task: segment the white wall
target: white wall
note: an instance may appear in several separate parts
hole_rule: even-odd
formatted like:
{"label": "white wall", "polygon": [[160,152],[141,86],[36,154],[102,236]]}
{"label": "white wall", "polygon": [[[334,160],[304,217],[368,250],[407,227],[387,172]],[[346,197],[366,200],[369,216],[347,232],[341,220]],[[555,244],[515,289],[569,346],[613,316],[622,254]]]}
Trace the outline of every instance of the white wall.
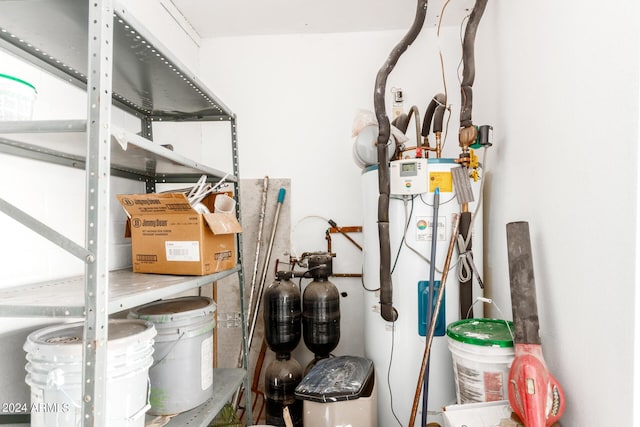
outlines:
{"label": "white wall", "polygon": [[[640,150],[637,150],[636,187],[636,218],[635,222],[636,240],[636,254],[635,277],[635,303],[636,311],[640,304],[640,292],[636,291],[640,288],[640,255],[640,227],[637,225],[640,224]],[[634,372],[633,383],[634,387],[633,400],[637,401],[640,391],[640,315],[636,312],[634,327],[635,327],[634,340]],[[640,426],[640,405],[634,405],[633,416],[633,427]],[[636,32],[636,50],[637,59],[640,59],[640,32]],[[637,123],[638,134],[640,135],[640,109],[639,107]],[[637,88],[637,99],[640,99],[640,83]],[[640,70],[640,63],[638,67]]]}
{"label": "white wall", "polygon": [[506,307],[509,303],[505,223],[516,220],[526,220],[530,223],[543,347],[548,366],[563,385],[567,398],[567,409],[562,424],[574,426],[601,425],[632,425],[633,406],[634,338],[636,234],[638,111],[638,43],[629,30],[638,27],[637,6],[635,1],[618,2],[614,8],[592,2],[540,2],[510,1],[490,3],[482,29],[484,35],[477,54],[483,59],[483,72],[494,75],[492,84],[478,87],[476,108],[491,110],[499,137],[486,202],[486,277],[499,304]]}
{"label": "white wall", "polygon": [[[615,7],[585,7],[581,2],[491,2],[477,36],[474,122],[494,124],[497,145],[491,153],[485,203],[485,268],[488,291],[509,318],[510,310],[505,223],[517,220],[530,221],[542,338],[546,361],[565,389],[568,403],[563,425],[631,425],[633,414],[633,354],[635,237],[638,121],[637,39],[628,38],[629,30],[637,27],[636,7],[631,0]],[[350,123],[357,108],[371,108],[375,73],[404,32],[223,38],[202,41],[201,74],[239,116],[241,172],[244,177],[281,176],[292,178],[292,223],[314,214],[331,217],[343,224],[358,224],[361,220],[359,201],[359,173],[351,161]],[[388,88],[399,85],[406,91],[409,105],[416,103],[423,109],[430,95],[441,89],[435,45],[432,30],[411,47],[389,80]],[[292,240],[297,250],[323,249],[322,232],[327,225],[312,218],[297,228]],[[457,116],[454,112],[448,149],[455,153]],[[456,28],[451,30],[453,42],[443,43],[446,52],[457,50]],[[449,78],[451,100],[457,105],[456,77]]]}
{"label": "white wall", "polygon": [[[640,292],[637,291],[640,286],[640,255],[640,227],[637,225],[640,224],[640,150],[637,150],[637,163],[638,167],[636,171],[636,218],[635,222],[636,250],[635,279],[635,304],[636,310],[640,305]],[[636,401],[640,392],[640,355],[640,316],[636,312],[634,327],[635,327],[634,340],[634,375],[633,379],[634,395],[634,401]],[[640,426],[640,405],[634,405],[633,417],[634,427]],[[639,59],[640,57],[640,32],[637,33],[637,42],[636,51]],[[640,136],[640,109],[639,109],[637,122],[638,130]],[[640,85],[638,85],[637,92],[638,99],[640,99]]]}

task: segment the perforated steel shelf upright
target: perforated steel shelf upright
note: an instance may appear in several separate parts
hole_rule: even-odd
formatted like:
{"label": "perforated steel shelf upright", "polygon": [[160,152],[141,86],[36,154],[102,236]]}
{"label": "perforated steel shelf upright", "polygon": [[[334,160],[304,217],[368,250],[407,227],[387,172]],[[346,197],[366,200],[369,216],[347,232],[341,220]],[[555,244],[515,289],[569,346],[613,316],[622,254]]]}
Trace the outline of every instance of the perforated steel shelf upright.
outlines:
{"label": "perforated steel shelf upright", "polygon": [[109,208],[110,148],[111,131],[110,130],[113,57],[113,12],[111,0],[92,0],[89,5],[88,38],[89,48],[87,82],[88,112],[87,133],[86,186],[86,247],[93,255],[87,261],[85,267],[85,324],[83,342],[83,379],[82,408],[83,424],[90,426],[107,426],[106,397],[108,323],[108,269],[107,256]]}
{"label": "perforated steel shelf upright", "polygon": [[[126,271],[109,272],[107,263],[110,195],[110,176],[119,176],[144,182],[147,193],[155,190],[156,183],[175,182],[193,182],[204,172],[212,178],[221,178],[225,173],[184,157],[150,142],[153,136],[152,125],[153,121],[228,121],[230,125],[233,173],[226,180],[233,183],[238,219],[240,215],[239,166],[235,115],[146,30],[117,0],[48,0],[44,2],[0,1],[0,46],[66,81],[87,91],[87,120],[0,123],[0,152],[86,170],[86,239],[84,248],[0,198],[0,210],[85,262],[85,275],[80,278],[69,278],[0,290],[0,316],[85,317],[82,405],[83,426],[107,426],[106,401],[108,314],[209,283],[232,274],[238,274],[241,305],[244,370],[221,370],[213,375],[218,381],[211,399],[200,407],[176,417],[173,426],[187,418],[190,425],[207,426],[242,380],[246,390],[250,389],[246,373],[247,341],[242,266],[242,237],[238,237],[238,268],[202,277],[154,276],[153,285],[137,286],[146,277]],[[141,120],[141,137],[115,127],[110,120],[113,104]],[[79,280],[84,281],[84,301],[80,302],[71,291]],[[247,420],[251,422],[251,393],[245,393]],[[51,291],[67,295],[70,305],[52,298]],[[79,145],[75,136],[86,134],[85,142]],[[127,140],[128,148],[121,148],[118,138]]]}

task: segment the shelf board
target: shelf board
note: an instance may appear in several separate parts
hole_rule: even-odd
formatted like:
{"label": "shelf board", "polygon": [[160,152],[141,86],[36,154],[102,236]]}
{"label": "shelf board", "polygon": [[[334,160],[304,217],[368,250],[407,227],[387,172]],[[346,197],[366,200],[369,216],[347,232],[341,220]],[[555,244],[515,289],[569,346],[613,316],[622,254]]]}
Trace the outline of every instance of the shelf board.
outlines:
{"label": "shelf board", "polygon": [[[113,102],[125,109],[142,116],[166,120],[227,120],[236,116],[221,101],[198,80],[194,73],[189,70],[136,21],[118,1],[114,1],[113,72]],[[52,0],[42,1],[2,0],[0,4],[0,44],[6,49],[80,87],[86,88],[88,70],[88,9],[91,2],[74,0]]]}
{"label": "shelf board", "polygon": [[[195,182],[203,174],[218,178],[225,176],[224,172],[189,159],[165,147],[116,126],[112,125],[111,148],[111,165],[112,175],[159,183],[166,182]],[[0,122],[0,152],[84,169],[87,150],[86,120],[49,120],[47,121],[24,121]],[[226,181],[237,182],[237,177],[228,174]]]}
{"label": "shelf board", "polygon": [[[171,418],[169,422],[163,425],[171,426],[207,427],[224,406],[232,397],[242,382],[245,376],[245,370],[237,368],[214,369],[212,397],[203,404],[191,410],[179,414]],[[150,425],[151,417],[147,415],[147,425]]]}
{"label": "shelf board", "polygon": [[[9,317],[84,317],[84,276],[77,276],[69,278],[59,279],[8,288],[0,289],[0,316]],[[229,270],[205,276],[181,276],[134,273],[128,269],[109,272],[109,297],[108,310],[109,314],[125,310],[153,301],[171,296],[178,293],[206,285],[238,272],[241,268],[238,266]]]}

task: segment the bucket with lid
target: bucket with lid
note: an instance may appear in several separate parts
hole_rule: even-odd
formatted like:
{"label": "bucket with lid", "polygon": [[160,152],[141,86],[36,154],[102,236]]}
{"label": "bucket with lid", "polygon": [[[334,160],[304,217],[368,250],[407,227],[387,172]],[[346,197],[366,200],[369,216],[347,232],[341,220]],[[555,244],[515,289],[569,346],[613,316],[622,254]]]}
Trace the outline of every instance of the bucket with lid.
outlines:
{"label": "bucket with lid", "polygon": [[[31,387],[31,426],[75,427],[82,424],[81,398],[82,394],[82,350],[84,322],[51,326],[35,331],[28,336],[24,346],[27,353],[26,382]],[[153,339],[156,334],[153,324],[139,320],[110,320],[108,328],[108,341],[106,389],[106,403],[107,425],[117,427],[142,427],[146,424],[144,415],[149,407],[149,387],[148,370],[153,361]]]}
{"label": "bucket with lid", "polygon": [[9,75],[0,73],[0,121],[27,120],[32,119],[33,107],[37,94],[36,88],[31,84],[19,78]]}
{"label": "bucket with lid", "polygon": [[498,319],[483,319],[465,319],[450,324],[447,328],[448,345],[452,355],[457,400],[459,404],[478,402],[488,402],[508,399],[508,383],[509,371],[514,358],[514,351],[512,334],[513,326],[512,322]]}
{"label": "bucket with lid", "polygon": [[212,395],[213,377],[213,329],[215,325],[214,315],[216,307],[212,299],[199,296],[192,296],[158,301],[130,310],[129,318],[143,319],[153,323],[157,331],[154,347],[154,362],[149,371],[151,386],[151,408],[148,414],[163,415],[179,413],[193,408],[205,402]]}

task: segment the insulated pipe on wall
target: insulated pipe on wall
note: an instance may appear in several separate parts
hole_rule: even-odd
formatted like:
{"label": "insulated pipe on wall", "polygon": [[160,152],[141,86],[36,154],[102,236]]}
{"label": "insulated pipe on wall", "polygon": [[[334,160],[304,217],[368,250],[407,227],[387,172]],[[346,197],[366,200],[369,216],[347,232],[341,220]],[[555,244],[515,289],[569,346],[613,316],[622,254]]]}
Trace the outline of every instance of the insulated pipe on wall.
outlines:
{"label": "insulated pipe on wall", "polygon": [[[461,159],[469,159],[469,147],[476,142],[478,132],[472,121],[472,104],[473,100],[472,87],[475,77],[475,69],[474,46],[477,29],[487,4],[487,0],[476,0],[474,7],[469,17],[464,36],[462,49],[463,71],[461,86],[461,102],[459,144],[462,150]],[[467,278],[460,281],[460,315],[465,316],[467,312],[472,316],[472,273]],[[461,237],[466,247],[459,248],[461,254],[471,250],[471,215],[468,211],[468,206],[465,202],[461,206],[462,214],[460,228]]]}
{"label": "insulated pipe on wall", "polygon": [[380,293],[381,315],[386,321],[395,321],[399,316],[392,303],[391,266],[391,255],[389,225],[389,196],[390,192],[389,161],[387,151],[390,135],[390,122],[386,113],[385,100],[386,83],[389,75],[395,66],[399,58],[416,39],[424,23],[426,15],[428,0],[418,0],[415,18],[411,27],[407,33],[391,52],[383,65],[378,72],[375,83],[374,102],[375,113],[378,123],[377,156],[378,154],[378,184],[379,188],[378,209],[378,229],[380,253]]}
{"label": "insulated pipe on wall", "polygon": [[461,87],[460,136],[459,134],[460,144],[463,148],[473,144],[477,135],[477,131],[472,123],[472,104],[473,98],[472,91],[472,87],[475,77],[474,45],[478,26],[487,4],[487,0],[477,0],[471,13],[464,34],[462,51],[463,71]]}
{"label": "insulated pipe on wall", "polygon": [[[427,107],[423,121],[422,128],[422,133],[421,133],[423,137],[428,137],[430,131],[431,123],[437,108],[442,106],[442,116],[444,113],[444,109],[446,101],[444,93],[437,93],[431,100]],[[442,131],[442,121],[440,124],[440,131]],[[434,122],[434,132],[436,129],[436,125]]]}
{"label": "insulated pipe on wall", "polygon": [[443,130],[444,114],[446,108],[444,104],[444,103],[438,105],[435,110],[433,121],[433,132],[437,134],[442,132]]}
{"label": "insulated pipe on wall", "polygon": [[402,114],[395,119],[392,124],[403,133],[406,134],[411,120],[412,116],[415,116],[414,122],[415,120],[416,143],[417,147],[421,147],[421,143],[420,134],[421,136],[420,119],[419,110],[417,106],[413,105],[410,109],[408,114]]}

